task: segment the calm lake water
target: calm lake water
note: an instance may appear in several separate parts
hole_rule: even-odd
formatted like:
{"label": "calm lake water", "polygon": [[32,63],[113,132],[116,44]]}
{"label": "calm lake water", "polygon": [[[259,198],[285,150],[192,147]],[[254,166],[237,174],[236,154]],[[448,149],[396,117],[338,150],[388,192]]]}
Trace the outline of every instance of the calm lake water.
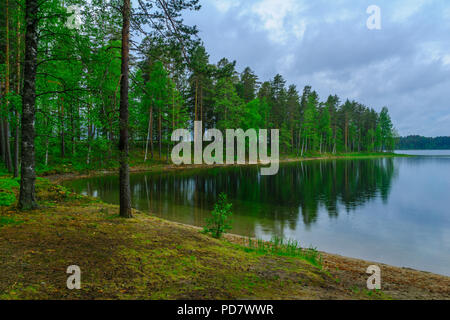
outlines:
{"label": "calm lake water", "polygon": [[[411,154],[422,154],[417,157],[355,160],[329,160],[282,164],[277,176],[259,176],[260,170],[256,166],[198,169],[176,172],[134,174],[130,177],[133,207],[166,219],[193,225],[202,226],[220,192],[226,192],[233,205],[233,233],[266,239],[270,239],[273,235],[300,240],[303,246],[312,246],[323,251],[442,274],[450,276],[450,151],[428,152],[407,152]],[[67,186],[82,194],[99,197],[108,203],[118,203],[118,179],[115,175],[67,182]]]}

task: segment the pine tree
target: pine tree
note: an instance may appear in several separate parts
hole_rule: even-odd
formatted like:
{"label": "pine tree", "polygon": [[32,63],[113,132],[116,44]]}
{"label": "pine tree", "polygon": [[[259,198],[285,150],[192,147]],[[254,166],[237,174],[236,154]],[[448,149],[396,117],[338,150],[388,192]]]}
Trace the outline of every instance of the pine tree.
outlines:
{"label": "pine tree", "polygon": [[36,101],[36,82],[38,35],[37,32],[37,17],[39,8],[37,0],[26,0],[25,5],[26,9],[25,18],[26,23],[25,46],[24,81],[22,100],[22,107],[23,109],[21,122],[22,134],[21,157],[22,161],[21,170],[21,178],[19,202],[19,207],[23,210],[38,208],[35,195],[35,181],[36,177],[35,164],[35,123]]}

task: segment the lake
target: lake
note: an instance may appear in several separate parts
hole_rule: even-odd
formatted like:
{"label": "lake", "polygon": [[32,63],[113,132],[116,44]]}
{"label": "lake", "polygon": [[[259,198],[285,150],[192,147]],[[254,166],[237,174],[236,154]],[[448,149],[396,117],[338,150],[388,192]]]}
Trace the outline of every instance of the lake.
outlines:
{"label": "lake", "polygon": [[[220,192],[226,192],[233,205],[233,233],[270,240],[273,235],[299,240],[304,247],[312,246],[322,251],[404,267],[450,275],[450,151],[400,151],[404,153],[419,155],[411,158],[386,158],[347,160],[320,160],[281,164],[279,172],[276,176],[261,176],[257,166],[223,167],[154,173],[132,174],[130,178],[133,207],[165,219],[202,227]],[[64,184],[81,194],[99,197],[106,202],[118,204],[118,176],[104,176],[67,182]]]}

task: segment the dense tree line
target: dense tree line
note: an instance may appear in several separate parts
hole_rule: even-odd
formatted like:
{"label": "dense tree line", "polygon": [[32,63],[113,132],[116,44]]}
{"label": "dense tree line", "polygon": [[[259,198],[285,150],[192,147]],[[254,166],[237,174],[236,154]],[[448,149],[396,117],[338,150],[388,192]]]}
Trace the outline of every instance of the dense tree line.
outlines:
{"label": "dense tree line", "polygon": [[[45,169],[56,163],[69,163],[76,167],[98,168],[119,160],[124,216],[129,215],[128,153],[131,146],[145,150],[145,160],[155,157],[157,148],[160,160],[169,149],[171,132],[177,128],[192,128],[194,119],[203,121],[203,128],[255,128],[280,129],[280,150],[287,154],[303,156],[312,152],[328,153],[392,150],[394,146],[394,129],[386,107],[379,113],[355,101],[343,100],[332,94],[324,101],[320,101],[318,94],[307,85],[300,94],[295,85],[288,85],[280,74],[269,81],[263,81],[248,67],[241,72],[236,71],[236,63],[225,58],[214,64],[209,61],[209,56],[197,35],[197,28],[183,24],[182,13],[187,10],[200,10],[198,0],[138,0],[132,8],[129,0],[111,0],[107,2],[99,0],[40,0],[6,0],[1,3],[0,78],[0,156],[6,167],[17,177],[21,173],[21,195],[20,206],[24,208],[35,207],[34,184],[36,169]],[[71,5],[82,5],[81,26],[73,28],[67,22],[73,18],[66,8]]]}
{"label": "dense tree line", "polygon": [[396,148],[400,150],[434,150],[432,149],[439,150],[450,150],[450,137],[425,137],[417,135],[410,135],[412,136],[402,137],[398,138],[396,142]]}

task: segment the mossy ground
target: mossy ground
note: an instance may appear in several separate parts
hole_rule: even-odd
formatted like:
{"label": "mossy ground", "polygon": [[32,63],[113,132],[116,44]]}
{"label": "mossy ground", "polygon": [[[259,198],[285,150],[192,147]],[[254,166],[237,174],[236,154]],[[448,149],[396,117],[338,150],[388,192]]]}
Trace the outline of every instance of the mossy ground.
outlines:
{"label": "mossy ground", "polygon": [[[329,257],[324,259],[324,267],[319,268],[297,257],[281,256],[274,254],[263,254],[246,249],[241,238],[228,235],[222,240],[217,240],[201,233],[195,228],[166,221],[134,211],[134,219],[123,219],[117,216],[119,207],[74,194],[62,187],[43,179],[37,179],[37,193],[40,209],[27,212],[16,211],[15,206],[1,207],[0,242],[0,299],[389,299],[391,295],[384,292],[370,292],[365,289],[367,277],[364,273],[367,266],[357,267],[352,265],[346,270],[346,264]],[[66,270],[69,265],[78,265],[81,269],[81,290],[69,290],[66,286],[67,277]],[[408,293],[410,287],[395,287],[394,297],[415,298]],[[437,297],[446,297],[444,293],[435,288]],[[442,277],[435,280],[445,287],[448,283],[442,281]],[[425,287],[420,293],[427,292]]]}

